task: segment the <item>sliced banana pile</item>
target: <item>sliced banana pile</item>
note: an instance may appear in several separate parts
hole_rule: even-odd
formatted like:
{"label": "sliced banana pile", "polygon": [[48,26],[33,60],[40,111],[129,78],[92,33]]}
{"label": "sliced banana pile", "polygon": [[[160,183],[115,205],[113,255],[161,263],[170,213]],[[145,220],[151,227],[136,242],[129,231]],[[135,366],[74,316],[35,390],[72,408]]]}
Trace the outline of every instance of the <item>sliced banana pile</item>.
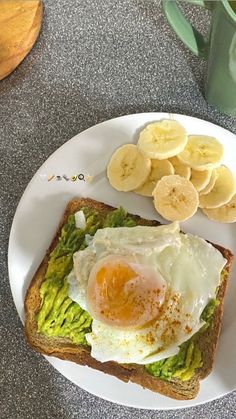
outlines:
{"label": "sliced banana pile", "polygon": [[170,221],[185,221],[195,214],[199,206],[209,219],[224,223],[236,222],[236,181],[231,171],[225,166],[221,164],[224,152],[222,144],[213,137],[201,135],[187,135],[186,131],[180,123],[174,120],[161,120],[147,125],[140,133],[137,145],[133,144],[126,144],[117,149],[111,158],[107,168],[107,174],[110,184],[118,191],[131,191],[144,196],[153,197],[155,209],[164,218]]}

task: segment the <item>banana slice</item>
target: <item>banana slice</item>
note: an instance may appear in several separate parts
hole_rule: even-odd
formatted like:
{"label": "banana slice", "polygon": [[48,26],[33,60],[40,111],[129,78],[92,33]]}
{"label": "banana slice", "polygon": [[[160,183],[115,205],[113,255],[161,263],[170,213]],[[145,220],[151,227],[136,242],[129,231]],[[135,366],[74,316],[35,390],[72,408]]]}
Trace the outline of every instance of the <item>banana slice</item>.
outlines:
{"label": "banana slice", "polygon": [[111,185],[112,186],[119,191],[130,191],[136,189],[142,185],[147,179],[150,173],[151,169],[151,160],[143,155],[138,149],[136,145],[132,144],[126,144],[116,150],[114,154],[113,154],[107,167],[107,173],[108,179]]}
{"label": "banana slice", "polygon": [[223,156],[223,147],[221,143],[213,137],[206,136],[200,135],[193,135],[188,137],[188,141],[186,146],[184,150],[177,156],[184,164],[188,165],[192,168],[198,170],[204,170],[211,169],[215,168],[219,166]]}
{"label": "banana slice", "polygon": [[[198,192],[202,191],[209,183],[211,178],[212,171],[210,170],[198,171],[193,169],[191,170],[191,174],[190,181],[191,181]],[[213,184],[212,188],[214,186]]]}
{"label": "banana slice", "polygon": [[163,217],[168,220],[173,221],[182,221],[186,220],[195,214],[197,210],[199,202],[198,194],[192,183],[188,180],[178,175],[171,175],[169,176],[164,176],[157,184],[153,192],[154,200],[154,205],[158,213]]}
{"label": "banana slice", "polygon": [[149,176],[145,183],[140,187],[134,191],[138,194],[145,196],[152,196],[152,193],[156,185],[157,181],[158,181],[164,176],[169,175],[174,173],[174,169],[172,165],[169,161],[170,160],[158,160],[154,159],[156,160],[151,160],[151,171]]}
{"label": "banana slice", "polygon": [[236,183],[233,175],[231,171],[225,166],[220,166],[219,168],[215,169],[216,171],[217,178],[215,182],[214,186],[210,192],[206,195],[200,195],[199,204],[200,208],[216,208],[221,206],[229,202],[235,193],[236,191]]}
{"label": "banana slice", "polygon": [[173,157],[169,159],[174,168],[174,173],[186,178],[187,179],[189,180],[191,175],[191,169],[190,167],[185,165],[176,157]]}
{"label": "banana slice", "polygon": [[[203,190],[201,190],[199,194],[201,195],[205,195],[209,193],[213,188],[215,184],[216,180],[218,176],[216,169],[213,169],[209,182]],[[200,171],[199,173],[201,173]]]}
{"label": "banana slice", "polygon": [[211,209],[203,209],[203,211],[207,216],[211,220],[223,223],[231,223],[236,222],[236,193],[228,203],[217,208]]}
{"label": "banana slice", "polygon": [[152,159],[166,159],[170,157],[174,156],[182,151],[187,143],[187,135],[185,130],[183,126],[178,122],[174,120],[160,120],[162,121],[155,122],[148,125],[141,131],[138,142],[138,146],[141,151],[148,157]]}

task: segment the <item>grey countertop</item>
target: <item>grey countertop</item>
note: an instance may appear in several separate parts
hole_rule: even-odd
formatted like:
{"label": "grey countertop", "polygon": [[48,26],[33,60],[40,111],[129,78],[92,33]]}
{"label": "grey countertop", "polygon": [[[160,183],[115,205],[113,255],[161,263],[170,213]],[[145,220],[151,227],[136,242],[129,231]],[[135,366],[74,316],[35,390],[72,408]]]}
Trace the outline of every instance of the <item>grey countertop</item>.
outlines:
{"label": "grey countertop", "polygon": [[[30,54],[13,74],[0,83],[0,230],[1,234],[0,249],[1,288],[0,297],[0,415],[1,419],[54,418],[187,418],[235,418],[236,391],[208,404],[180,411],[158,412],[137,410],[116,405],[93,396],[75,386],[62,376],[41,356],[30,350],[25,341],[22,326],[12,301],[7,269],[7,248],[10,229],[16,207],[26,186],[35,172],[52,152],[76,134],[100,121],[125,114],[148,111],[166,111],[188,114],[214,122],[236,133],[236,119],[221,114],[207,105],[203,97],[204,76],[206,68],[205,62],[193,56],[176,38],[166,23],[159,0],[59,0],[46,0],[44,22],[39,40]],[[186,13],[203,32],[207,28],[208,16],[206,11],[186,6]]]}

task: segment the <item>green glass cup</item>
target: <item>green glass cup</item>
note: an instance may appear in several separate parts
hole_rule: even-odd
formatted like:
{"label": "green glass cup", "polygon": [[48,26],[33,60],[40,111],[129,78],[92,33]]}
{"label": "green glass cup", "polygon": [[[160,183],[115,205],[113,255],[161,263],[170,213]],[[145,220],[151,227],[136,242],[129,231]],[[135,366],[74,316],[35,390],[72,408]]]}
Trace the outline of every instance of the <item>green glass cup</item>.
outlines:
{"label": "green glass cup", "polygon": [[231,115],[236,116],[236,1],[219,0],[215,1],[191,0],[186,0],[189,3],[203,7],[211,10],[211,26],[208,39],[206,38],[193,27],[183,14],[175,0],[162,0],[163,8],[166,16],[172,28],[189,49],[197,56],[207,58],[208,64],[205,91],[206,101],[224,113]]}

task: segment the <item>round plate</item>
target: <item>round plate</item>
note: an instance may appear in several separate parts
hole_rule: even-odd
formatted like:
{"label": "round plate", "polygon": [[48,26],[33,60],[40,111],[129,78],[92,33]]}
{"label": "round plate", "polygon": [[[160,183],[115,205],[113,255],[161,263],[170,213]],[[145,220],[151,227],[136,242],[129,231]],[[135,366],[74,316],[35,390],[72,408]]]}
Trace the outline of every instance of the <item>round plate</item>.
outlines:
{"label": "round plate", "polygon": [[[79,134],[66,143],[50,156],[34,176],[25,191],[18,206],[12,225],[9,244],[9,271],[11,288],[15,304],[22,321],[24,320],[23,305],[25,293],[32,277],[43,257],[53,237],[67,202],[75,196],[90,197],[114,206],[122,205],[128,211],[146,218],[162,220],[155,211],[151,199],[130,193],[117,192],[109,184],[106,177],[106,166],[114,150],[120,145],[137,141],[138,134],[145,124],[164,118],[173,118],[183,124],[189,134],[203,134],[217,137],[223,145],[225,150],[224,162],[235,172],[236,136],[224,129],[213,124],[193,117],[176,114],[158,113],[143,113],[116,118],[95,126]],[[201,382],[201,388],[198,397],[191,401],[176,401],[130,383],[125,383],[115,378],[92,369],[50,357],[45,357],[60,373],[82,388],[100,397],[123,405],[147,409],[173,409],[197,405],[222,396],[236,388],[236,363],[234,362],[236,341],[236,318],[235,314],[236,292],[235,269],[232,275],[226,300],[223,326],[214,369],[210,376]],[[181,227],[184,231],[193,233],[230,249],[236,254],[236,224],[221,224],[209,221],[200,211],[187,222],[182,223]],[[88,175],[94,176],[93,181],[89,182]],[[77,175],[77,180],[70,178]],[[81,179],[84,174],[85,180]]]}

